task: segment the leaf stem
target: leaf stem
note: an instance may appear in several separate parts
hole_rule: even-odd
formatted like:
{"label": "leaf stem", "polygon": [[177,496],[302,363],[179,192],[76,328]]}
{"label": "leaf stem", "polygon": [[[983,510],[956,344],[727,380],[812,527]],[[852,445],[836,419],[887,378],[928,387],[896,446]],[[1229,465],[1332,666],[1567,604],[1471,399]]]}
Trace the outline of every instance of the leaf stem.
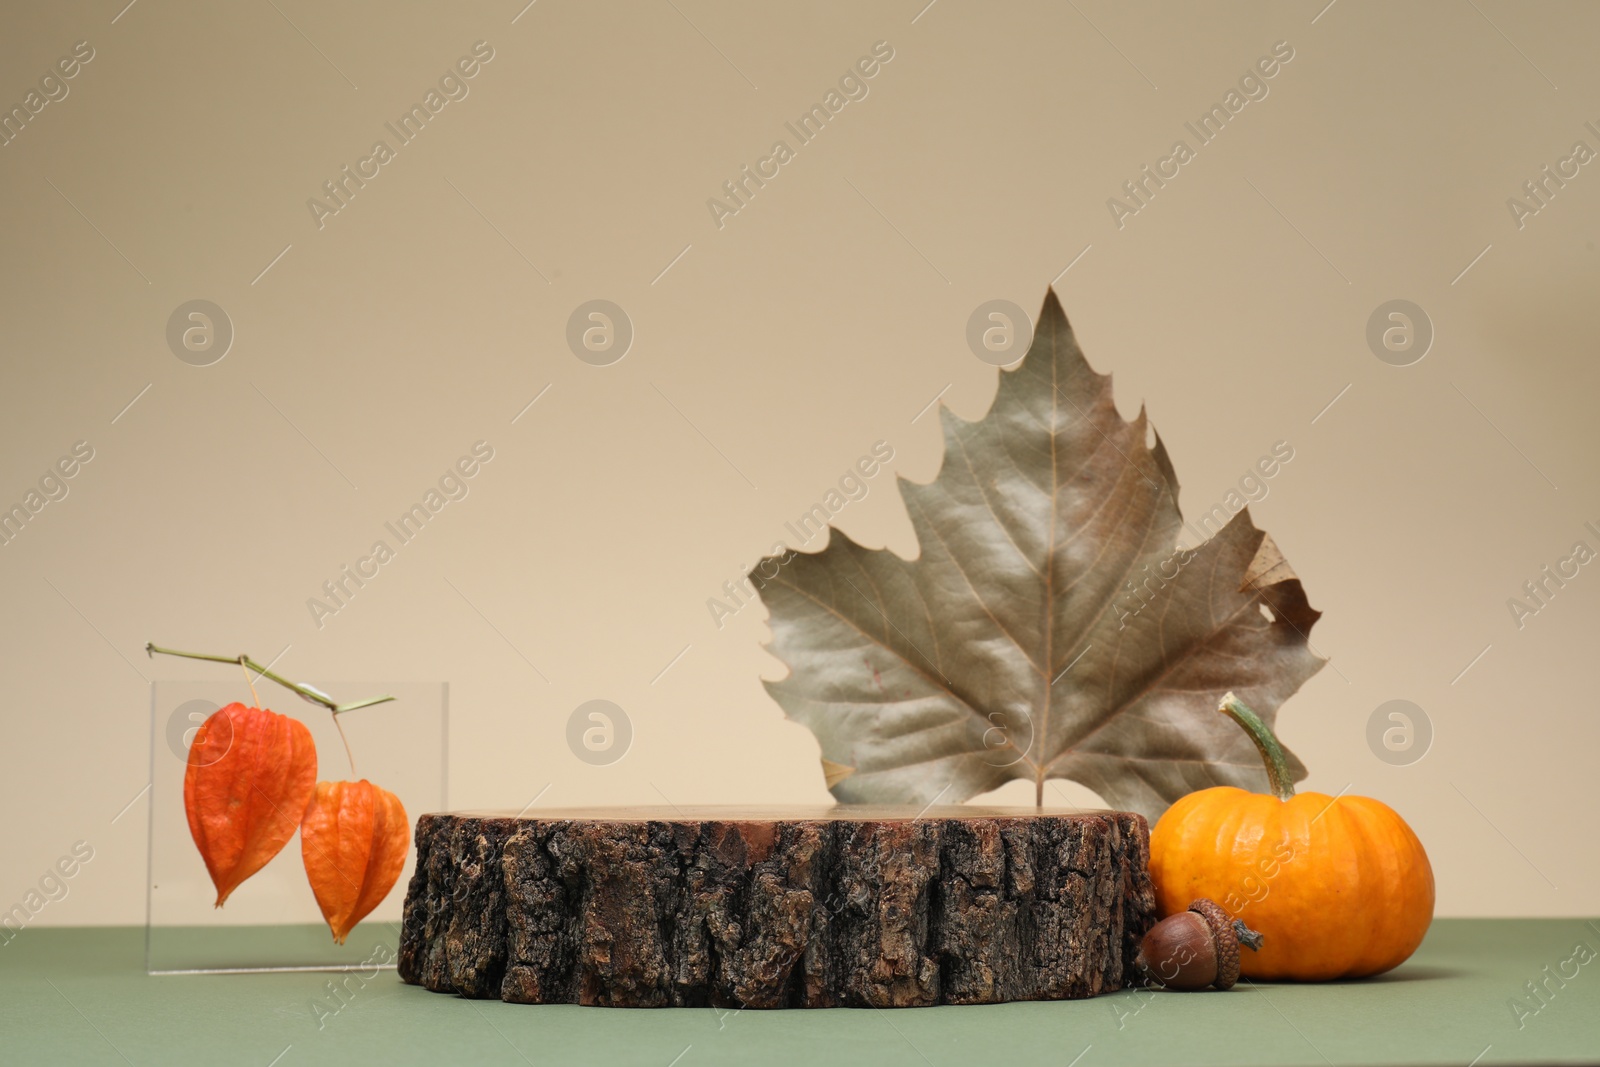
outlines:
{"label": "leaf stem", "polygon": [[242,661],[239,665],[252,697],[252,705],[259,707],[260,705],[259,697],[254,687],[253,680],[250,676],[249,670]]}
{"label": "leaf stem", "polygon": [[353,754],[348,738],[338,717],[336,710],[332,715],[334,723],[343,743],[351,773],[352,778],[356,778],[356,773],[354,765]]}
{"label": "leaf stem", "polygon": [[1271,730],[1256,712],[1243,703],[1230,691],[1220,701],[1218,710],[1233,719],[1249,736],[1262,756],[1272,793],[1286,802],[1295,795],[1292,773],[1282,747]]}
{"label": "leaf stem", "polygon": [[221,663],[235,663],[254,671],[259,675],[267,678],[294,692],[302,698],[327,708],[334,714],[336,723],[338,714],[359,708],[395,700],[392,696],[384,696],[343,704],[333,701],[331,697],[313,688],[289,680],[260,665],[246,654],[226,656],[182,651],[160,647],[147,642],[147,654],[161,654]]}

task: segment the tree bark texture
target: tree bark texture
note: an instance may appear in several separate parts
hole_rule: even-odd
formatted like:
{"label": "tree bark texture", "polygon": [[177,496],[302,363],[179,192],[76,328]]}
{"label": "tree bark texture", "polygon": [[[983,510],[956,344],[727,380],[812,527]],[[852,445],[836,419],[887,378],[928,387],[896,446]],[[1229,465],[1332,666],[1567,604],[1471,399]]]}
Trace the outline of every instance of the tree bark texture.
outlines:
{"label": "tree bark texture", "polygon": [[810,809],[599,809],[526,815],[424,814],[416,824],[417,862],[405,904],[398,970],[405,981],[437,991],[516,1002],[648,1007],[899,1007],[1088,997],[1132,983],[1139,940],[1155,919],[1146,821],[1132,812],[1037,813],[1029,809],[939,808],[926,810],[846,807]]}

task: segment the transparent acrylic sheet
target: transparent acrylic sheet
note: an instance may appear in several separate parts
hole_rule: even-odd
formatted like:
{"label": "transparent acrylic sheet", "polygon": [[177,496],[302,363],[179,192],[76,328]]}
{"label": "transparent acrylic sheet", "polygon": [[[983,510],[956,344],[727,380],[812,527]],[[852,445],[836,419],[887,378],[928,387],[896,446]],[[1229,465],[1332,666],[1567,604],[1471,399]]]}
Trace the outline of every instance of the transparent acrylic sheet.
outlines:
{"label": "transparent acrylic sheet", "polygon": [[[402,874],[387,898],[351,932],[344,946],[335,945],[306,878],[298,834],[262,869],[234,890],[223,909],[214,908],[215,890],[189,830],[182,800],[188,749],[196,730],[211,712],[232,701],[251,702],[241,669],[217,664],[214,679],[152,682],[150,829],[147,892],[146,967],[148,974],[344,969],[395,965],[404,895],[415,864],[414,842]],[[330,712],[263,678],[254,683],[263,707],[298,719],[307,725],[316,744],[319,781],[367,779],[399,796],[413,831],[419,814],[447,809],[448,683],[310,681],[286,675],[346,702],[387,694],[397,700],[340,715],[356,763],[354,776]]]}

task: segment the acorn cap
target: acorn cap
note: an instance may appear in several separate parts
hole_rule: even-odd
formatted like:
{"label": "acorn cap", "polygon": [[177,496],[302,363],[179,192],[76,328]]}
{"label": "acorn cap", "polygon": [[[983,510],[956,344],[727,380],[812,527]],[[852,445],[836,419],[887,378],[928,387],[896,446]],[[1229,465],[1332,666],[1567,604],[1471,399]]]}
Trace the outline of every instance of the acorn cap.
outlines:
{"label": "acorn cap", "polygon": [[[1203,918],[1211,930],[1216,945],[1217,971],[1213,984],[1218,990],[1227,990],[1236,983],[1240,975],[1239,935],[1232,920],[1220,905],[1206,898],[1201,898],[1191,903],[1188,910]],[[1250,947],[1257,948],[1259,943]]]}

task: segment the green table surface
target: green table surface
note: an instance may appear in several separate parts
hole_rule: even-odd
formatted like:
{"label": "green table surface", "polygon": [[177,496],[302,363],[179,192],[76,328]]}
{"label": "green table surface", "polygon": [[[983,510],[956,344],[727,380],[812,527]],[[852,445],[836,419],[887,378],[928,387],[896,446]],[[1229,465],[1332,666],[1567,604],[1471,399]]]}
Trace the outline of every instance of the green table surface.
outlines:
{"label": "green table surface", "polygon": [[[935,1065],[1032,1064],[1085,1067],[1114,1064],[1467,1064],[1600,1062],[1600,923],[1578,919],[1496,920],[1437,920],[1420,950],[1405,966],[1374,980],[1314,985],[1244,983],[1226,994],[1126,991],[1085,1001],[896,1010],[856,1009],[729,1012],[705,1009],[611,1009],[469,1001],[401,984],[392,970],[379,972],[334,1015],[325,973],[146,976],[143,928],[29,928],[0,946],[0,1064],[232,1064],[291,1067],[307,1064],[627,1064],[645,1067],[700,1067],[707,1064]],[[1528,993],[1529,982],[1543,982],[1541,1000]],[[1519,997],[1525,1006],[1520,1018],[1510,1005]]]}

